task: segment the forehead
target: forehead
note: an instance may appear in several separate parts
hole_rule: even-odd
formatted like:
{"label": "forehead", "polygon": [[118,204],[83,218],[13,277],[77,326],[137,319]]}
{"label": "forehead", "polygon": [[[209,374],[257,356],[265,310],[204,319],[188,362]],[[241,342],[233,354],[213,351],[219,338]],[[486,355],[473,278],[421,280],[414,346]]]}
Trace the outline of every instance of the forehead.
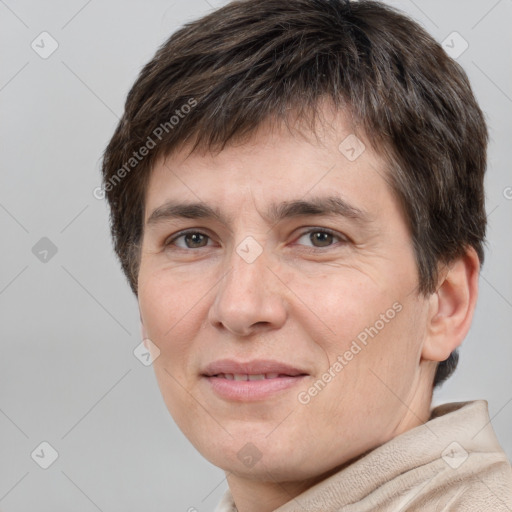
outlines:
{"label": "forehead", "polygon": [[207,204],[218,210],[231,210],[232,215],[248,210],[252,206],[275,216],[280,203],[316,197],[336,197],[360,211],[371,210],[371,206],[390,199],[392,192],[389,188],[385,161],[369,144],[364,134],[355,132],[344,113],[325,110],[314,131],[299,122],[293,125],[284,123],[268,122],[262,124],[246,140],[229,143],[221,152],[198,151],[190,152],[192,146],[184,146],[157,161],[151,173],[146,194],[145,222],[149,219],[155,210],[171,200]]}

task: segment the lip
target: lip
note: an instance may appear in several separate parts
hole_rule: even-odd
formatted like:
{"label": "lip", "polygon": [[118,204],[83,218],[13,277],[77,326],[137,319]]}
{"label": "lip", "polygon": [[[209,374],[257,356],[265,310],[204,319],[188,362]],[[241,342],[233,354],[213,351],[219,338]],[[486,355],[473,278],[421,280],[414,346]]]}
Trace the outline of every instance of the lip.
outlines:
{"label": "lip", "polygon": [[208,364],[202,372],[204,376],[214,376],[220,374],[259,374],[274,373],[291,376],[295,376],[307,374],[305,370],[280,362],[272,360],[253,360],[246,362],[239,362],[229,359],[221,359]]}
{"label": "lip", "polygon": [[[201,374],[202,378],[207,381],[214,393],[224,399],[241,402],[265,400],[278,393],[286,390],[300,383],[308,374],[305,370],[288,364],[272,360],[254,360],[246,362],[239,362],[227,359],[223,359],[211,363],[205,367]],[[272,378],[267,378],[260,380],[232,380],[225,378],[225,374],[232,375],[250,375],[273,374]]]}

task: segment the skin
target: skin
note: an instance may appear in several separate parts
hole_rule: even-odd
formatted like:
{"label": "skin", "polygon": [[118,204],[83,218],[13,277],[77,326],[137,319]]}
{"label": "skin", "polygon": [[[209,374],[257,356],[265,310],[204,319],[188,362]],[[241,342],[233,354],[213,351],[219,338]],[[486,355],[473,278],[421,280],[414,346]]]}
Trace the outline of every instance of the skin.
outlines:
{"label": "skin", "polygon": [[[239,512],[272,511],[332,473],[394,437],[428,420],[436,365],[460,345],[469,328],[477,294],[478,258],[472,249],[448,268],[441,268],[438,292],[426,297],[417,293],[418,275],[411,239],[402,211],[386,181],[386,164],[359,132],[366,149],[355,161],[349,161],[337,147],[353,131],[342,113],[323,107],[324,121],[317,131],[319,138],[303,136],[280,125],[263,124],[247,142],[228,145],[221,153],[191,153],[186,146],[155,165],[147,189],[138,296],[143,338],[150,338],[153,352],[159,354],[153,364],[162,396],[176,423],[201,454],[224,471]],[[200,374],[205,365],[224,357],[238,360],[271,359],[307,369],[308,375],[293,387],[256,402],[235,402],[218,397]],[[366,213],[366,220],[310,214],[273,222],[264,216],[270,203],[334,195]],[[372,326],[396,303],[402,308],[307,405],[298,401],[298,393],[307,391],[329,369],[366,327]],[[228,220],[173,218],[146,223],[154,210],[171,200],[203,203],[218,208]],[[235,250],[248,235],[254,238],[264,251],[249,264]],[[248,443],[254,444],[262,458],[252,467],[245,466],[236,454]],[[182,238],[169,242],[170,236],[186,229],[196,230],[208,237]],[[331,228],[338,236],[320,235],[322,242],[310,238],[315,229]]]}

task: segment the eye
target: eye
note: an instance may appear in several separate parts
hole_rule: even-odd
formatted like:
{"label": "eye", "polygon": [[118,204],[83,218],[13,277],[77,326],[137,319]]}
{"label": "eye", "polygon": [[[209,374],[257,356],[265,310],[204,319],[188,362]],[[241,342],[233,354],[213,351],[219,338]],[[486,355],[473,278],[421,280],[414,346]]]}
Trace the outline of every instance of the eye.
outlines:
{"label": "eye", "polygon": [[208,245],[209,236],[201,232],[195,231],[189,231],[187,232],[182,232],[175,235],[169,239],[165,241],[165,247],[171,246],[175,246],[181,249],[196,249],[204,247]]}
{"label": "eye", "polygon": [[348,242],[347,238],[340,234],[334,232],[325,228],[314,228],[305,232],[297,239],[297,243],[302,245],[306,245],[309,243],[315,248],[322,248],[329,247],[334,245],[336,241],[343,243]]}
{"label": "eye", "polygon": [[[308,246],[314,249],[318,249],[330,247],[336,245],[336,242],[341,243],[345,243],[348,241],[346,237],[326,228],[312,228],[307,231],[303,232],[296,242],[300,245]],[[211,238],[205,233],[198,231],[186,231],[175,234],[164,242],[165,248],[174,246],[179,249],[199,249],[211,245]]]}

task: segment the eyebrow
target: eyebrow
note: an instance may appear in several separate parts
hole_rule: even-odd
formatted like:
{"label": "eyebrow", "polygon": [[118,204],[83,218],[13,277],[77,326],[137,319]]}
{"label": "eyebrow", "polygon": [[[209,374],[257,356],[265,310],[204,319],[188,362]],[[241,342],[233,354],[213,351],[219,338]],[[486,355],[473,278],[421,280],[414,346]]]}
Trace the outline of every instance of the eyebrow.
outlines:
{"label": "eyebrow", "polygon": [[[318,216],[334,216],[352,219],[362,224],[370,223],[372,220],[369,213],[352,205],[340,197],[334,196],[318,196],[307,200],[300,199],[271,204],[267,210],[265,217],[269,223],[273,224],[285,219],[311,215]],[[169,201],[153,210],[146,223],[152,225],[165,221],[175,219],[214,219],[228,226],[232,220],[232,216],[223,215],[219,209],[200,202],[181,202]]]}

